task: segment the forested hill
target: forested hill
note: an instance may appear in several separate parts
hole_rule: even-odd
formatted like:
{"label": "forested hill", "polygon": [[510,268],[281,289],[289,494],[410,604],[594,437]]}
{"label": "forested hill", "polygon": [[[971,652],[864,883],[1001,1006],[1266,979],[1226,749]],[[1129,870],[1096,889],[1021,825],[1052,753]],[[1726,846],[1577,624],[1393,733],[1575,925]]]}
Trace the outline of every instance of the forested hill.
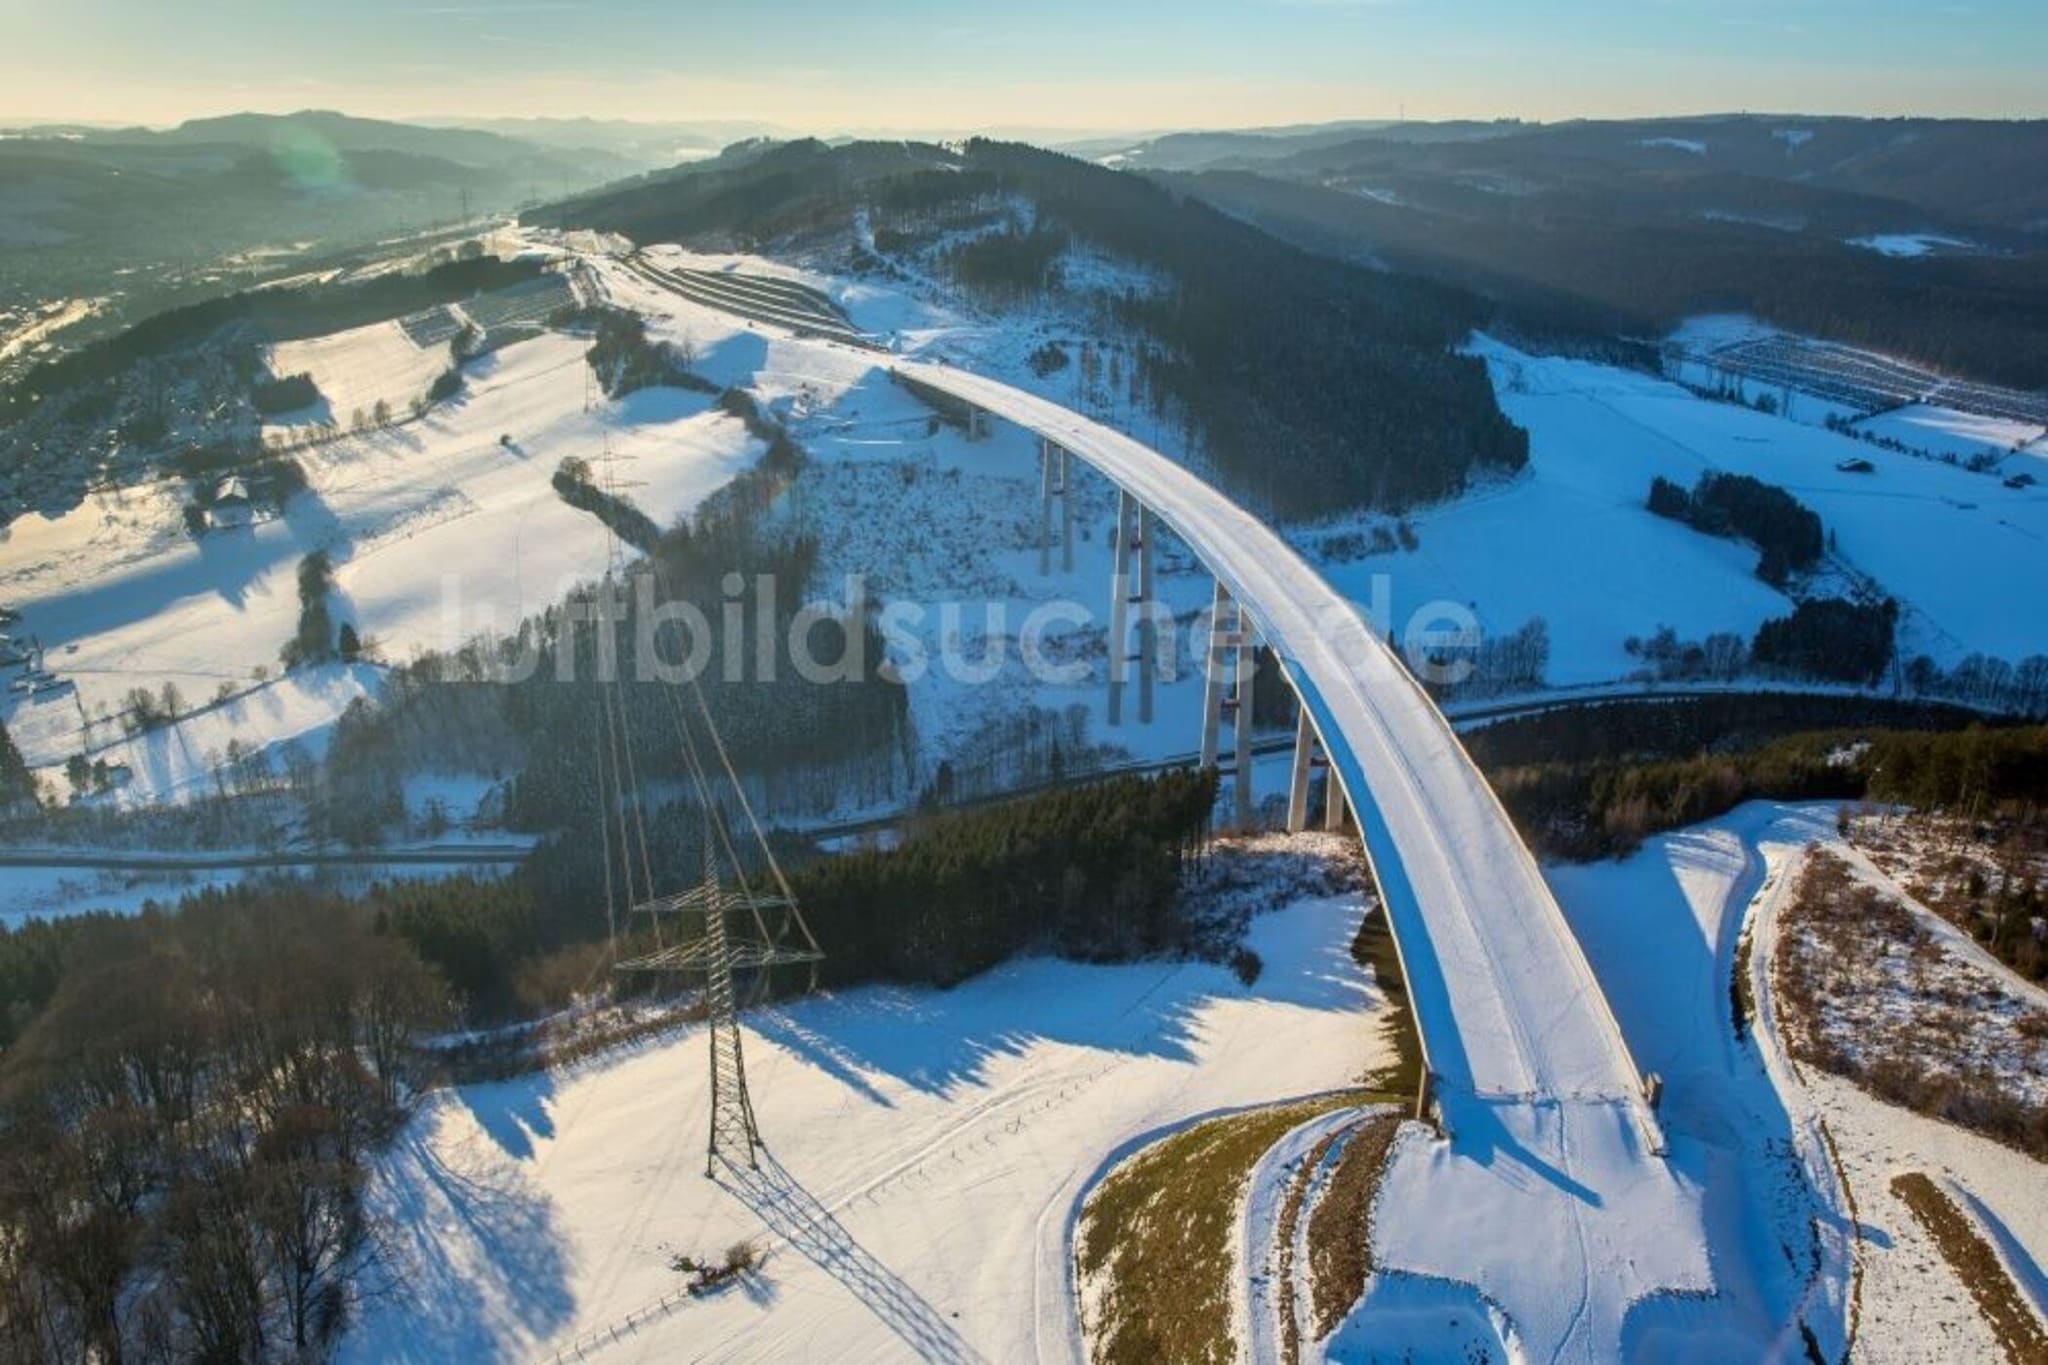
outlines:
{"label": "forested hill", "polygon": [[[1309,518],[1360,506],[1393,509],[1456,494],[1481,470],[1515,470],[1526,460],[1527,436],[1501,416],[1481,363],[1456,353],[1460,342],[1486,319],[1475,296],[1452,287],[1374,271],[1300,250],[1200,202],[1142,179],[1027,146],[976,141],[957,151],[930,145],[862,143],[832,149],[814,141],[744,149],[708,165],[628,183],[529,215],[540,225],[607,229],[638,241],[813,250],[843,240],[848,270],[888,272],[901,263],[943,273],[992,306],[1028,309],[1053,300],[1067,288],[1061,265],[1072,247],[1084,245],[1145,271],[1162,286],[1099,301],[1131,358],[1132,388],[1167,422],[1183,420],[1208,463],[1235,494],[1281,518]],[[874,251],[855,244],[850,227],[863,209],[873,230]]]}
{"label": "forested hill", "polygon": [[[1480,292],[1496,303],[1507,324],[1532,337],[1653,337],[1696,314],[1740,311],[1782,327],[1910,358],[1951,374],[2027,389],[2048,386],[2048,353],[2037,342],[2048,313],[2048,204],[2041,176],[2017,169],[2048,151],[2048,126],[1946,123],[1900,129],[1881,121],[1722,120],[1693,123],[1591,124],[1425,143],[1387,134],[1255,162],[1243,158],[1160,179],[1290,241],[1346,259],[1367,256],[1397,270]],[[1957,165],[1926,157],[1930,147],[1948,148]]]}

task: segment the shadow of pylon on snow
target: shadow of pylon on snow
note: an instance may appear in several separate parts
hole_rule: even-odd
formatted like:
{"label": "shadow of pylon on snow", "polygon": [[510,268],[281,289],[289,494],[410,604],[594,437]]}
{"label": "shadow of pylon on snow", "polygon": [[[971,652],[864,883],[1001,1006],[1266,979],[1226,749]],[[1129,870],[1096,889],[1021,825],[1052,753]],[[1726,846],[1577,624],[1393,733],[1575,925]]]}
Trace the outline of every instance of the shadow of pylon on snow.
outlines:
{"label": "shadow of pylon on snow", "polygon": [[972,1348],[930,1302],[852,1238],[839,1220],[766,1151],[761,1151],[757,1170],[721,1161],[715,1176],[766,1223],[769,1229],[842,1284],[914,1351],[919,1359],[953,1365],[985,1365],[985,1358]]}

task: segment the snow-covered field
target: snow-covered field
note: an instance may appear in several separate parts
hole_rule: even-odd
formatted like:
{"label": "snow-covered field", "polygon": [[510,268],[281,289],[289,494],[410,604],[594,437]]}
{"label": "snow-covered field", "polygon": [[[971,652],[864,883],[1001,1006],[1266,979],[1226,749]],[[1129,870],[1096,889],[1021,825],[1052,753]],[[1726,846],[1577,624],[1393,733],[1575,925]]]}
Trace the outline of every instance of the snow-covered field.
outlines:
{"label": "snow-covered field", "polygon": [[447,345],[419,347],[397,321],[384,321],[319,337],[281,343],[269,349],[267,359],[272,376],[308,374],[324,401],[309,411],[285,415],[272,425],[286,431],[321,418],[348,427],[356,414],[370,415],[381,401],[394,416],[406,413],[415,400],[423,399],[435,378],[449,367],[452,357]]}
{"label": "snow-covered field", "polygon": [[945,992],[871,987],[760,1010],[746,1018],[747,1072],[771,1155],[760,1172],[703,1176],[706,1069],[702,1034],[692,1032],[559,1074],[437,1095],[378,1170],[371,1198],[401,1218],[406,1296],[374,1303],[342,1351],[344,1361],[538,1360],[609,1329],[681,1287],[674,1255],[712,1256],[748,1237],[766,1254],[758,1281],[654,1313],[601,1350],[605,1359],[1070,1360],[1079,1346],[1069,1287],[1068,1235],[1081,1198],[1101,1170],[1153,1134],[1207,1112],[1340,1087],[1379,1063],[1378,996],[1347,951],[1363,906],[1353,896],[1297,903],[1254,920],[1248,941],[1266,967],[1249,989],[1220,966],[1166,963],[1095,967],[1036,958],[1012,963]]}
{"label": "snow-covered field", "polygon": [[[137,768],[128,801],[193,791],[226,741],[316,740],[354,692],[319,682],[264,689],[264,706],[231,704],[158,746],[183,758],[136,762],[117,718],[129,689],[174,683],[189,707],[250,687],[293,631],[298,558],[325,547],[338,563],[337,615],[380,643],[386,660],[512,625],[606,563],[603,528],[556,497],[547,480],[563,456],[614,453],[623,490],[660,523],[686,512],[758,454],[740,426],[699,395],[661,389],[595,403],[579,340],[548,335],[472,362],[464,395],[425,418],[300,451],[312,485],[278,520],[191,540],[179,524],[183,488],[170,482],[97,494],[62,518],[22,517],[0,540],[0,575],[71,693],[5,697],[6,723],[46,774],[81,749]],[[1839,558],[1906,602],[1905,647],[1949,664],[1976,650],[2017,658],[2048,647],[2048,619],[2026,608],[2027,585],[2048,574],[2048,492],[2022,490],[1815,428],[1700,398],[1648,376],[1580,361],[1534,357],[1479,339],[1505,410],[1533,433],[1530,470],[1414,516],[1420,547],[1322,565],[1343,594],[1402,623],[1431,601],[1455,602],[1501,633],[1540,616],[1549,623],[1551,683],[1618,679],[1637,667],[1622,642],[1669,624],[1688,640],[1725,630],[1746,635],[1791,603],[1753,575],[1754,551],[1649,516],[1641,503],[1653,474],[1690,482],[1708,467],[1746,472],[1790,488],[1836,532]],[[1075,569],[1036,572],[1036,454],[1025,434],[1002,425],[990,440],[968,443],[953,427],[927,432],[927,410],[888,380],[875,354],[788,337],[683,300],[601,256],[589,258],[602,291],[649,316],[654,335],[687,346],[707,379],[750,386],[771,403],[817,460],[786,510],[821,538],[826,596],[850,573],[934,609],[917,631],[927,654],[978,657],[987,602],[1006,612],[1009,665],[992,686],[959,685],[936,674],[911,689],[917,730],[932,754],[969,742],[1027,706],[1084,714],[1089,738],[1148,756],[1191,748],[1199,701],[1190,670],[1160,689],[1155,723],[1109,732],[1100,686],[1048,684],[1023,676],[1015,637],[1033,607],[1068,599],[1100,614],[1109,577],[1110,492],[1096,479],[1078,478]],[[924,358],[944,359],[1069,402],[1072,376],[1035,377],[1025,359],[1046,340],[1086,333],[1074,316],[980,316],[925,281],[881,286],[758,259],[654,249],[660,261],[797,278],[829,293],[862,328]],[[279,348],[274,365],[314,369],[332,406],[360,406],[429,378],[445,359],[383,324]],[[1926,409],[1879,418],[1925,442],[1996,443],[2026,435]],[[1207,604],[1206,577],[1163,536],[1158,592],[1185,621]],[[1073,263],[1078,283],[1112,289],[1145,281],[1091,256]],[[1099,628],[1051,622],[1051,640],[1075,654],[1099,657]],[[1877,462],[1876,475],[1840,474],[1834,464],[1854,454]],[[1296,538],[1314,559],[1322,531]],[[1172,451],[1172,432],[1138,431]],[[963,606],[949,622],[935,608],[949,599]]]}
{"label": "snow-covered field", "polygon": [[[1345,951],[1361,906],[1349,898],[1293,905],[1253,924],[1266,972],[1247,990],[1219,967],[1018,962],[946,993],[868,988],[764,1011],[750,1019],[751,1074],[775,1158],[759,1176],[702,1179],[702,1036],[689,1035],[569,1072],[438,1095],[382,1167],[375,1193],[406,1227],[408,1296],[377,1301],[349,1347],[357,1360],[548,1354],[634,1318],[613,1352],[627,1360],[817,1353],[1007,1359],[1073,1354],[1066,1236],[1089,1180],[1140,1141],[1197,1114],[1344,1085],[1375,1060],[1374,996]],[[1535,1074],[1546,1050],[1507,1014],[1437,1060],[1459,1074],[1526,1061],[1534,1078],[1463,1097],[1448,1145],[1411,1130],[1389,1168],[1374,1245],[1382,1271],[1337,1341],[1346,1354],[1392,1346],[1430,1323],[1506,1353],[1592,1338],[1679,1359],[1722,1359],[1797,1348],[1785,1325],[1803,1316],[1831,1347],[1875,1238],[1856,1234],[1819,1132],[1872,1127],[1842,1159],[1859,1200],[1858,1159],[1881,1165],[1894,1129],[1818,1084],[1803,1090],[1729,1027],[1729,982],[1743,907],[1825,817],[1753,806],[1616,863],[1550,873],[1641,1068],[1664,1077],[1669,1164],[1646,1161],[1624,1103]],[[45,769],[90,743],[136,771],[131,800],[197,790],[230,740],[317,744],[334,715],[376,686],[373,666],[301,671],[135,741],[104,717],[130,688],[174,681],[190,703],[247,686],[293,631],[299,557],[326,548],[337,562],[337,612],[394,658],[514,623],[606,566],[609,538],[548,485],[560,459],[613,452],[625,491],[660,523],[686,512],[760,453],[705,396],[664,389],[593,403],[582,341],[549,335],[473,362],[463,395],[422,420],[303,451],[311,486],[279,520],[191,541],[169,484],[98,495],[59,520],[24,517],[0,543],[0,576],[74,693],[10,702],[9,727]],[[1754,577],[1755,551],[1650,516],[1642,503],[1653,474],[1689,484],[1707,468],[1749,473],[1792,490],[1836,533],[1841,571],[1867,573],[1907,604],[1906,645],[1947,663],[1978,649],[2014,658],[2048,648],[2048,623],[2030,599],[2048,575],[2048,497],[1590,362],[1531,356],[1479,338],[1504,409],[1533,436],[1529,471],[1413,517],[1420,546],[1322,567],[1342,593],[1370,604],[1385,573],[1396,622],[1433,597],[1467,605],[1496,631],[1547,618],[1553,683],[1611,680],[1634,666],[1621,641],[1670,624],[1684,637],[1753,629],[1791,604]],[[972,602],[968,619],[927,619],[914,633],[929,655],[981,653],[985,603],[1011,616],[1061,596],[1100,612],[1110,577],[1105,487],[1083,480],[1074,570],[1037,573],[1035,450],[1015,427],[971,443],[890,382],[874,353],[785,337],[695,305],[603,260],[595,277],[715,382],[753,387],[815,458],[780,511],[818,533],[828,580],[861,572],[883,596]],[[1200,702],[1191,676],[1161,688],[1155,721],[1107,732],[1099,683],[1027,684],[1014,659],[985,687],[934,674],[911,689],[919,736],[937,754],[1026,705],[1081,711],[1092,737],[1163,755],[1191,747]],[[875,285],[804,276],[898,348],[1066,398],[1023,363],[1053,320],[989,321]],[[680,1287],[670,1256],[716,1254],[737,1237],[758,1237],[770,1254],[759,1283],[638,1316]],[[2039,1253],[2039,1214],[2009,1211],[2012,1169],[1941,1146],[1942,1161]],[[1181,614],[1207,605],[1208,579],[1164,536],[1159,592]],[[57,886],[27,879],[27,899],[136,898],[139,885]],[[1534,994],[1567,985],[1490,961],[1475,937],[1464,958]],[[1884,1228],[1910,1277],[1913,1228]],[[793,277],[802,272],[745,258],[707,259]],[[1850,454],[1874,460],[1874,476],[1835,470]],[[1573,1092],[1567,1103],[1529,1104],[1527,1092]],[[1490,1299],[1467,1283],[1484,1258]]]}
{"label": "snow-covered field", "polygon": [[296,568],[305,553],[325,548],[336,562],[335,618],[355,625],[389,660],[402,661],[418,649],[452,647],[484,629],[506,630],[605,568],[610,547],[602,524],[560,500],[549,480],[565,455],[599,460],[608,440],[633,501],[665,525],[758,457],[758,441],[701,395],[654,389],[586,410],[585,342],[547,335],[471,362],[464,394],[417,423],[356,435],[297,453],[311,484],[274,520],[191,539],[180,524],[181,489],[168,483],[97,494],[60,519],[23,516],[0,539],[0,574],[53,671],[76,684],[76,693],[10,698],[6,721],[32,765],[52,769],[83,748],[136,768],[127,799],[169,798],[208,780],[211,762],[231,737],[258,744],[317,737],[351,700],[374,687],[374,670],[314,669],[141,741],[122,741],[118,717],[129,689],[173,683],[190,706],[251,687],[258,668],[272,673],[297,621]]}
{"label": "snow-covered field", "polygon": [[[1202,1113],[1340,1086],[1374,1063],[1376,998],[1345,953],[1360,907],[1352,898],[1301,903],[1254,920],[1250,942],[1267,967],[1248,991],[1217,967],[1163,964],[1111,968],[1022,960],[946,992],[865,988],[757,1012],[746,1030],[751,1075],[774,1156],[760,1176],[702,1177],[703,1051],[696,1032],[555,1075],[438,1095],[378,1173],[374,1198],[405,1215],[406,1295],[373,1304],[345,1359],[539,1359],[604,1337],[592,1353],[615,1360],[732,1359],[830,1351],[850,1359],[1071,1359],[1077,1349],[1067,1274],[1072,1217],[1092,1180],[1130,1150]],[[1618,1301],[1629,1357],[1700,1361],[1798,1357],[1802,1321],[1831,1356],[1855,1320],[1857,1359],[1991,1358],[1992,1344],[1969,1299],[1887,1183],[1898,1169],[1925,1169],[1967,1190],[2025,1258],[2048,1259],[2038,1165],[2004,1147],[1878,1103],[1841,1081],[1790,1066],[1766,1024],[1735,1036],[1729,990],[1746,917],[1767,940],[1774,902],[1808,841],[1833,839],[1833,810],[1754,802],[1715,822],[1660,837],[1623,861],[1547,869],[1641,1061],[1663,1077],[1671,1171],[1705,1211],[1713,1292]],[[1508,1203],[1465,1209],[1446,1182],[1447,1149],[1414,1128],[1399,1143],[1375,1217],[1376,1274],[1359,1311],[1305,1358],[1351,1360],[1434,1342],[1454,1354],[1541,1350],[1547,1324],[1514,1318],[1458,1277],[1397,1273],[1419,1240],[1448,1246],[1527,1237]],[[768,1253],[758,1282],[698,1300],[675,1297],[674,1254],[709,1255],[746,1236]],[[1675,1253],[1669,1223],[1645,1220],[1634,1256],[1642,1266]],[[1560,1284],[1557,1314],[1603,1310]],[[1495,1153],[1501,1171],[1536,1176],[1510,1144]],[[1559,1261],[1532,1251],[1529,1276],[1555,1275]],[[1286,1154],[1261,1166],[1275,1199]],[[1245,1209],[1251,1227],[1274,1213],[1268,1198]]]}
{"label": "snow-covered field", "polygon": [[[1690,486],[1707,469],[1747,474],[1785,488],[1819,515],[1836,540],[1835,558],[1872,577],[1905,605],[1901,647],[1949,665],[1976,650],[2014,659],[2048,649],[2048,616],[2034,609],[2032,585],[2048,579],[2048,493],[2006,489],[1994,478],[1890,451],[1815,426],[1701,398],[1663,379],[1582,360],[1532,356],[1484,339],[1475,347],[1486,359],[1505,413],[1531,432],[1531,465],[1522,475],[1411,517],[1420,541],[1417,551],[1374,555],[1327,568],[1332,582],[1358,602],[1371,602],[1375,574],[1389,575],[1396,621],[1434,597],[1467,604],[1490,632],[1511,631],[1534,616],[1547,619],[1551,644],[1550,682],[1568,684],[1616,678],[1634,666],[1622,643],[1670,624],[1686,640],[1729,629],[1749,637],[1763,619],[1790,611],[1790,600],[1755,577],[1756,550],[1648,515],[1643,505],[1653,476]],[[1874,474],[1840,473],[1835,465],[1852,457],[1872,460]]]}

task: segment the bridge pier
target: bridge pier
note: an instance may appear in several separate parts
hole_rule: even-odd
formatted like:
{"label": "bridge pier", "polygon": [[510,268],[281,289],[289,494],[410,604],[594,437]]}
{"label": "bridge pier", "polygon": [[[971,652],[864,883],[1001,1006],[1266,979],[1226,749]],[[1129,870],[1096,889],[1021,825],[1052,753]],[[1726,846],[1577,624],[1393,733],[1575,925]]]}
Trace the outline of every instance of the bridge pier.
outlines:
{"label": "bridge pier", "polygon": [[1050,573],[1050,552],[1053,535],[1053,506],[1056,500],[1059,505],[1058,539],[1062,572],[1071,573],[1073,569],[1073,511],[1070,493],[1070,468],[1068,451],[1042,436],[1038,441],[1041,479],[1041,514],[1039,534],[1039,572],[1043,575]]}
{"label": "bridge pier", "polygon": [[1106,652],[1108,665],[1107,723],[1114,728],[1122,723],[1123,696],[1128,670],[1128,610],[1131,594],[1132,538],[1129,532],[1133,500],[1128,492],[1119,489],[1113,544],[1113,564],[1111,590],[1111,612]]}
{"label": "bridge pier", "polygon": [[1060,504],[1060,543],[1062,555],[1062,572],[1072,573],[1074,565],[1074,541],[1069,452],[1063,447],[1055,447],[1057,458],[1057,476],[1055,492]]}
{"label": "bridge pier", "polygon": [[1154,717],[1154,688],[1158,647],[1158,629],[1154,614],[1154,561],[1152,543],[1155,526],[1150,510],[1138,502],[1134,508],[1135,550],[1137,558],[1137,581],[1132,603],[1137,612],[1138,720],[1141,725],[1150,725]]}
{"label": "bridge pier", "polygon": [[1204,695],[1200,758],[1201,767],[1212,768],[1219,764],[1219,725],[1224,698],[1223,654],[1229,643],[1225,614],[1231,609],[1231,597],[1223,582],[1215,583],[1203,669]]}
{"label": "bridge pier", "polygon": [[1253,686],[1255,674],[1255,658],[1250,621],[1241,602],[1233,600],[1230,644],[1234,653],[1233,682],[1230,699],[1224,705],[1232,712],[1234,727],[1233,788],[1234,798],[1234,826],[1241,830],[1250,828],[1253,818],[1252,757]]}
{"label": "bridge pier", "polygon": [[1041,513],[1038,546],[1039,573],[1043,576],[1050,574],[1050,560],[1054,475],[1051,443],[1042,437],[1038,440],[1041,492]]}
{"label": "bridge pier", "polygon": [[1329,832],[1342,832],[1346,822],[1347,803],[1343,789],[1337,778],[1334,767],[1326,765],[1324,816],[1324,829]]}
{"label": "bridge pier", "polygon": [[[1249,618],[1221,581],[1216,582],[1204,670],[1204,698],[1201,761],[1203,768],[1219,766],[1220,720],[1226,712],[1233,717],[1233,827],[1248,828],[1252,821],[1252,687],[1255,665]],[[1229,691],[1225,690],[1225,656],[1231,658]]]}
{"label": "bridge pier", "polygon": [[[1154,568],[1150,542],[1153,524],[1150,512],[1130,493],[1119,489],[1114,537],[1110,619],[1107,649],[1109,664],[1108,725],[1122,724],[1124,693],[1133,659],[1137,662],[1138,700],[1138,723],[1149,724],[1153,718],[1153,701],[1158,632],[1153,614]],[[1137,615],[1134,632],[1130,615],[1134,607]],[[1132,650],[1133,633],[1136,639],[1135,654]]]}
{"label": "bridge pier", "polygon": [[1302,706],[1299,711],[1290,782],[1287,827],[1288,833],[1298,833],[1307,829],[1309,810],[1310,778],[1318,748],[1313,728],[1306,708]]}

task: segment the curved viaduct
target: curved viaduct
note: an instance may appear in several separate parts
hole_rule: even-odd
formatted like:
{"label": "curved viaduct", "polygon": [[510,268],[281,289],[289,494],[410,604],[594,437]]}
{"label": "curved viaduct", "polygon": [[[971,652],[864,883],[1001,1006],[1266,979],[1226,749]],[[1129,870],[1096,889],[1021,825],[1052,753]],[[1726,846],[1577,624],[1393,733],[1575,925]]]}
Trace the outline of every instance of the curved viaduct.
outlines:
{"label": "curved viaduct", "polygon": [[1356,817],[1405,970],[1433,1093],[1446,1127],[1458,1131],[1466,1099],[1621,1102],[1631,1110],[1650,1150],[1663,1143],[1640,1076],[1604,996],[1531,854],[1436,705],[1362,616],[1268,526],[1183,467],[1125,435],[1044,399],[994,380],[945,366],[898,361],[898,376],[1021,426],[1089,465],[1171,529],[1208,568],[1279,662]]}
{"label": "curved viaduct", "polygon": [[[1302,706],[1288,824],[1302,827],[1311,744],[1320,744],[1335,784],[1352,808],[1393,929],[1425,1055],[1424,1106],[1448,1141],[1399,1144],[1382,1177],[1371,1235],[1379,1283],[1393,1296],[1388,1316],[1364,1313],[1392,1334],[1379,1344],[1395,1355],[1432,1330],[1401,1314],[1401,1294],[1419,1293],[1493,1323],[1508,1357],[1532,1361],[1608,1362],[1642,1346],[1637,1308],[1675,1294],[1692,1305],[1716,1292],[1698,1144],[1670,1157],[1654,1101],[1585,956],[1524,842],[1438,708],[1362,616],[1261,520],[1173,461],[1132,439],[1041,397],[952,367],[898,360],[895,375],[968,406],[971,431],[983,412],[1015,423],[1040,437],[1046,556],[1053,493],[1064,499],[1067,455],[1085,462],[1121,490],[1111,624],[1111,716],[1117,711],[1128,605],[1150,597],[1148,515],[1167,525],[1216,576],[1219,609],[1235,604],[1227,645],[1238,649],[1237,762],[1250,763],[1245,643],[1254,632],[1275,655]],[[1218,673],[1212,636],[1203,758],[1213,762]],[[1140,545],[1135,591],[1126,538]]]}
{"label": "curved viaduct", "polygon": [[[1509,1357],[1533,1361],[1605,1362],[1627,1353],[1638,1305],[1675,1292],[1685,1313],[1714,1291],[1702,1148],[1691,1139],[1668,1154],[1651,1095],[1583,952],[1527,848],[1436,706],[1360,614],[1262,521],[1180,466],[1131,438],[1038,396],[960,369],[888,356],[862,336],[776,317],[760,319],[830,348],[850,346],[932,398],[1015,423],[1041,440],[1041,566],[1049,568],[1054,497],[1065,524],[1068,457],[1079,458],[1120,490],[1111,603],[1111,717],[1123,700],[1130,607],[1140,607],[1138,719],[1150,714],[1144,610],[1151,595],[1150,519],[1167,525],[1214,574],[1223,629],[1213,625],[1202,760],[1217,761],[1218,647],[1237,651],[1236,757],[1246,767],[1251,755],[1246,659],[1252,634],[1271,648],[1301,703],[1288,824],[1304,825],[1312,750],[1322,748],[1336,792],[1353,810],[1388,913],[1426,1058],[1423,1097],[1447,1141],[1405,1132],[1382,1175],[1371,1236],[1378,1283],[1394,1294],[1382,1318],[1368,1295],[1363,1321],[1387,1324],[1389,1354],[1441,1334],[1445,1311],[1493,1324]],[[1039,1339],[1042,1360],[1082,1354],[1071,1283],[1061,1309],[1066,1330]],[[652,281],[696,304],[754,316],[756,302],[686,293],[658,278]]]}

